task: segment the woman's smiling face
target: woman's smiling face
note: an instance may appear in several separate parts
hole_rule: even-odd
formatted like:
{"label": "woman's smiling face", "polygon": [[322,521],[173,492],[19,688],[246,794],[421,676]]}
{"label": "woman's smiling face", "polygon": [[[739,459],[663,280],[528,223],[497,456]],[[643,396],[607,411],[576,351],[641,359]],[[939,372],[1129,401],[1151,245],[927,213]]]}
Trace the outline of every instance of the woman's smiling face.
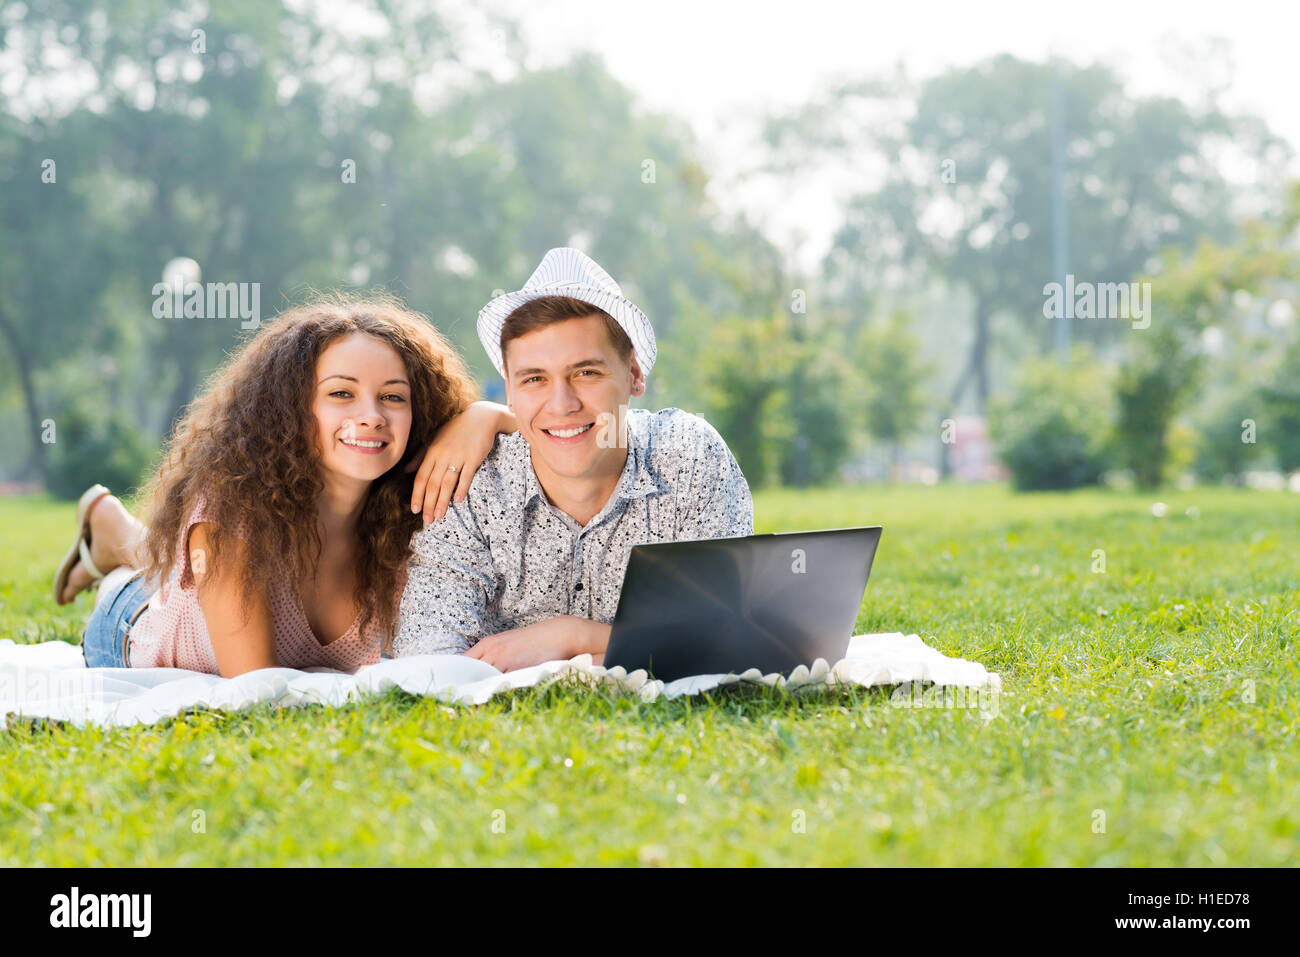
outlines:
{"label": "woman's smiling face", "polygon": [[361,333],[353,333],[331,343],[318,357],[312,409],[317,423],[317,442],[324,472],[343,478],[371,482],[399,463],[405,452],[412,424],[411,389],[405,365],[395,349],[385,340]]}

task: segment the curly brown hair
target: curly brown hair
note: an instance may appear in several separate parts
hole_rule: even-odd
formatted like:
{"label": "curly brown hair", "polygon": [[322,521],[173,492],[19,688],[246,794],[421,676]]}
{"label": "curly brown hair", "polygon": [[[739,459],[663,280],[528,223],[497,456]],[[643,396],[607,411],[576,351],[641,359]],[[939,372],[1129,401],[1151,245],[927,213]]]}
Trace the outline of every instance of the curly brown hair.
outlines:
{"label": "curly brown hair", "polygon": [[147,577],[153,583],[166,582],[180,563],[179,584],[187,588],[193,580],[181,555],[187,519],[203,497],[211,525],[207,561],[212,568],[236,534],[241,546],[239,585],[245,606],[271,576],[289,573],[294,583],[308,579],[322,552],[316,513],[323,487],[312,405],[316,360],[333,341],[357,332],[387,341],[404,361],[411,387],[412,424],[403,459],[369,486],[357,524],[360,549],[354,598],[361,610],[361,631],[376,620],[390,643],[398,616],[400,580],[409,556],[411,536],[422,527],[422,516],[409,509],[414,477],[405,467],[423,454],[438,428],[476,399],[479,390],[458,353],[428,319],[389,295],[356,298],[334,292],[285,311],[265,325],[208,379],[202,393],[190,404],[170,440],[166,454],[145,489]]}

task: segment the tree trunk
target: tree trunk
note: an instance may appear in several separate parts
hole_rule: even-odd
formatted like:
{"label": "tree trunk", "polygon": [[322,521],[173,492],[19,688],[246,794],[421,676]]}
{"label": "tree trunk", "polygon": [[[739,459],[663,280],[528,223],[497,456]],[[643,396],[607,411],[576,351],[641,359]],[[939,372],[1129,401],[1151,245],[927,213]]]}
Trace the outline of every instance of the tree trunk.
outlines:
{"label": "tree trunk", "polygon": [[31,453],[19,477],[46,479],[46,446],[41,440],[41,424],[31,372],[31,358],[22,341],[18,329],[4,313],[0,311],[0,329],[11,346],[23,396],[28,425],[28,432],[33,442]]}
{"label": "tree trunk", "polygon": [[[187,337],[176,335],[172,337],[173,343],[172,354],[177,372],[177,380],[169,404],[170,411],[164,439],[169,440],[183,416],[187,405],[195,398],[194,391],[196,387],[196,362],[192,349],[182,345],[182,342],[188,341]],[[187,321],[182,318],[173,322],[183,323]]]}

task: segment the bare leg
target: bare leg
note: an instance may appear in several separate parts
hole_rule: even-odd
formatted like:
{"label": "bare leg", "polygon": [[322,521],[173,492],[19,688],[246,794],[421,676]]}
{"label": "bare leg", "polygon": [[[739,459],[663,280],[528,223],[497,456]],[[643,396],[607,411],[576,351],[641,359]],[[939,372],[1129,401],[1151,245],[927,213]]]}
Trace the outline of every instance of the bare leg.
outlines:
{"label": "bare leg", "polygon": [[[89,517],[91,559],[99,570],[105,574],[120,566],[141,567],[143,560],[142,544],[147,529],[145,525],[131,515],[116,496],[108,496],[98,502]],[[91,575],[78,561],[69,571],[67,586],[62,597],[68,602],[92,583]]]}

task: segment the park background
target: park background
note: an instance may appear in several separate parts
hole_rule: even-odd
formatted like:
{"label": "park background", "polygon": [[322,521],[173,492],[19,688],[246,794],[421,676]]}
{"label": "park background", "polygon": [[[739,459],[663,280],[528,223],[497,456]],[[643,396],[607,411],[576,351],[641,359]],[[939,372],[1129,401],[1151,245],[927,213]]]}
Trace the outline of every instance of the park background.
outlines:
{"label": "park background", "polygon": [[[430,317],[463,351],[490,397],[501,392],[473,331],[477,311],[497,290],[518,289],[548,247],[576,244],[605,266],[655,322],[661,353],[642,405],[697,411],[720,430],[751,480],[758,532],[882,523],[886,533],[855,630],[916,632],[947,654],[978,660],[1001,675],[1005,692],[996,719],[940,698],[914,708],[881,691],[807,700],[775,692],[645,706],[570,689],[522,693],[464,712],[401,696],[339,709],[197,715],[147,728],[102,731],[16,723],[0,737],[0,864],[524,863],[1261,864],[1293,861],[1300,801],[1295,656],[1300,447],[1299,201],[1292,37],[1269,6],[1091,5],[1044,20],[1032,4],[848,10],[843,4],[341,2],[31,0],[0,5],[0,430],[0,638],[78,641],[90,599],[56,609],[48,583],[74,529],[70,500],[95,481],[127,493],[145,477],[178,415],[247,332],[237,318],[158,318],[158,282],[259,283],[262,320],[318,289],[387,289]],[[1083,283],[1150,283],[1150,321],[1047,318],[1045,286],[1069,276]]]}
{"label": "park background", "polygon": [[[652,316],[663,351],[643,404],[702,413],[725,436],[755,487],[888,479],[1012,479],[1025,488],[1198,481],[1279,484],[1300,465],[1300,324],[1296,323],[1297,189],[1294,141],[1252,110],[1275,105],[1234,95],[1234,46],[1212,36],[1150,38],[1143,58],[1173,64],[1172,93],[1134,90],[1135,57],[1095,58],[1056,39],[1036,58],[992,50],[915,77],[905,67],[911,46],[848,70],[815,62],[834,16],[814,5],[780,46],[681,56],[705,74],[756,73],[763,58],[801,80],[801,97],[712,91],[713,114],[648,105],[677,89],[670,48],[659,75],[642,76],[607,39],[613,26],[633,46],[639,16],[674,19],[686,8],[553,7],[566,24],[603,21],[558,51],[543,13],[446,3],[35,1],[5,4],[0,22],[0,426],[7,435],[0,482],[42,484],[61,497],[78,495],[92,474],[116,490],[132,487],[157,459],[163,438],[212,370],[248,333],[239,317],[158,318],[158,282],[259,284],[262,320],[317,289],[388,289],[425,313],[460,346],[490,397],[502,390],[474,335],[476,312],[498,290],[518,289],[548,247],[571,244],[590,252]],[[1056,322],[1044,316],[1044,286],[1070,275],[1083,284],[1150,283],[1149,325],[1115,316]],[[782,21],[776,8],[755,8],[757,42]],[[716,31],[745,18],[713,10],[705,22]]]}

